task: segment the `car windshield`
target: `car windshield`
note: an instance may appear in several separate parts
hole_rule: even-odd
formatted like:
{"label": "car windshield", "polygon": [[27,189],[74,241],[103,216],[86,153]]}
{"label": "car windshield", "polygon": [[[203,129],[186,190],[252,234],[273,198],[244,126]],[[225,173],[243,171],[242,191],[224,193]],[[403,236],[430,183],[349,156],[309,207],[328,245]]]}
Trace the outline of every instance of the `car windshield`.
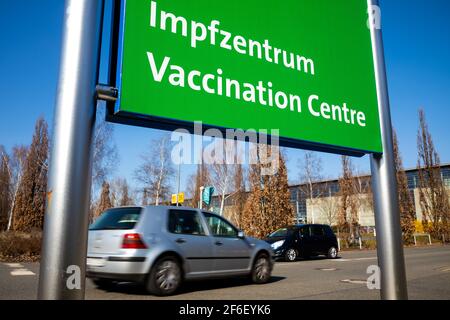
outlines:
{"label": "car windshield", "polygon": [[288,228],[282,228],[269,235],[269,237],[286,237],[292,233],[292,230]]}
{"label": "car windshield", "polygon": [[122,208],[118,209],[111,209],[106,211],[90,226],[89,230],[126,230],[133,229],[139,220],[141,212],[141,208]]}

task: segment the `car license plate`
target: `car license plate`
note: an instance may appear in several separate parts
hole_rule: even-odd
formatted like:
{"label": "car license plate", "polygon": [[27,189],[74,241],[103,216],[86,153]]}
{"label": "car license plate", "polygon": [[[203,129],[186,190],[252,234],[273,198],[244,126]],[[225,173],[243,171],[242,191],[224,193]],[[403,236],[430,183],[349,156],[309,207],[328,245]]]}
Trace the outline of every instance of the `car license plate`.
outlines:
{"label": "car license plate", "polygon": [[105,260],[101,258],[87,258],[87,266],[90,267],[101,267],[105,266]]}

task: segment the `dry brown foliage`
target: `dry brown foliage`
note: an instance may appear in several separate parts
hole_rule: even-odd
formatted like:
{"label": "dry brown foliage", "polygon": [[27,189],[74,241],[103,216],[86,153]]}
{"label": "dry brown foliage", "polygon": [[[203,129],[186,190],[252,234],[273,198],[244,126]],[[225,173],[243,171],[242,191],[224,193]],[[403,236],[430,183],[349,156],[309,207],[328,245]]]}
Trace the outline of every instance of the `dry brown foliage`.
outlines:
{"label": "dry brown foliage", "polygon": [[343,239],[345,244],[347,245],[355,241],[355,233],[359,225],[358,216],[358,207],[354,176],[352,164],[350,158],[346,156],[342,156],[341,160],[342,162],[342,175],[339,181],[339,192],[340,202],[338,212],[338,230],[339,236]]}
{"label": "dry brown foliage", "polygon": [[40,255],[42,234],[38,231],[30,233],[12,232],[6,232],[0,233],[0,261],[34,261],[38,259]]}
{"label": "dry brown foliage", "polygon": [[420,200],[420,204],[422,211],[422,221],[425,232],[429,233],[435,238],[439,238],[443,235],[448,239],[450,235],[450,228],[449,224],[450,216],[450,211],[449,196],[443,180],[441,174],[440,157],[434,145],[425,117],[424,110],[419,110],[419,121],[420,125],[417,138],[418,152],[419,191]]}
{"label": "dry brown foliage", "polygon": [[48,126],[45,119],[41,118],[37,120],[31,146],[30,147],[25,160],[23,176],[18,187],[18,192],[13,214],[14,218],[13,223],[13,231],[29,232],[33,229],[38,229],[42,230],[45,210],[46,200],[47,179],[48,165],[49,142],[48,137]]}
{"label": "dry brown foliage", "polygon": [[[250,176],[251,190],[244,207],[242,218],[242,228],[245,233],[256,238],[263,238],[280,228],[292,224],[294,216],[294,211],[290,201],[290,194],[288,186],[287,170],[283,156],[279,153],[279,170],[273,175],[262,175],[261,170],[264,165],[260,161],[250,166]],[[270,147],[267,152],[271,152]]]}
{"label": "dry brown foliage", "polygon": [[407,176],[404,170],[399,148],[398,140],[396,132],[394,130],[393,135],[394,158],[396,170],[397,185],[398,193],[400,216],[401,227],[403,235],[403,239],[405,243],[412,242],[412,236],[415,231],[415,210],[411,195],[408,188]]}

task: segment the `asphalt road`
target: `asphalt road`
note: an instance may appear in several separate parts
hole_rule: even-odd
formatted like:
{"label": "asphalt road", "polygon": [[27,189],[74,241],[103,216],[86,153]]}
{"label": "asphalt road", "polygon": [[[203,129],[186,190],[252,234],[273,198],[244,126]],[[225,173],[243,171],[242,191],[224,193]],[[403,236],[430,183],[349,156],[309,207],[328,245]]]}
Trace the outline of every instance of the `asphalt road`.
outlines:
{"label": "asphalt road", "polygon": [[[276,300],[315,299],[347,299],[351,300],[366,299],[379,299],[379,290],[368,290],[366,283],[368,276],[366,272],[368,266],[377,264],[376,251],[353,251],[340,253],[341,258],[336,260],[318,259],[297,262],[293,263],[279,262],[275,265],[272,281],[268,284],[262,285],[253,285],[245,279],[237,279],[202,281],[186,283],[177,295],[165,299],[201,300],[205,299],[214,300],[259,300],[272,299]],[[429,247],[409,248],[405,249],[409,295],[410,299],[450,299],[450,246],[433,246]],[[0,263],[0,299],[36,299],[37,290],[39,263],[10,264]],[[140,286],[127,283],[116,284],[107,290],[101,290],[95,287],[91,281],[87,280],[86,299],[113,300],[144,299],[162,299],[147,294]]]}

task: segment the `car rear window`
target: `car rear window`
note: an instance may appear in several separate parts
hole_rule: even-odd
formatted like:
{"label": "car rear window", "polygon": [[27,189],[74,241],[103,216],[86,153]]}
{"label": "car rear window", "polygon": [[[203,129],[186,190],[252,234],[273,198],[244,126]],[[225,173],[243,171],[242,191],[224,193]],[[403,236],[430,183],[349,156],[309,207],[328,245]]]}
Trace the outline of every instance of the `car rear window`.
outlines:
{"label": "car rear window", "polygon": [[111,209],[104,212],[91,226],[88,230],[126,230],[133,229],[139,220],[141,213],[141,208],[122,208],[118,209]]}
{"label": "car rear window", "polygon": [[310,225],[311,235],[316,236],[323,236],[325,235],[323,227],[318,225],[312,225],[311,227]]}
{"label": "car rear window", "polygon": [[330,226],[324,226],[324,229],[327,236],[334,236],[334,233]]}
{"label": "car rear window", "polygon": [[282,228],[269,235],[269,237],[286,237],[292,234],[292,229],[286,228]]}

